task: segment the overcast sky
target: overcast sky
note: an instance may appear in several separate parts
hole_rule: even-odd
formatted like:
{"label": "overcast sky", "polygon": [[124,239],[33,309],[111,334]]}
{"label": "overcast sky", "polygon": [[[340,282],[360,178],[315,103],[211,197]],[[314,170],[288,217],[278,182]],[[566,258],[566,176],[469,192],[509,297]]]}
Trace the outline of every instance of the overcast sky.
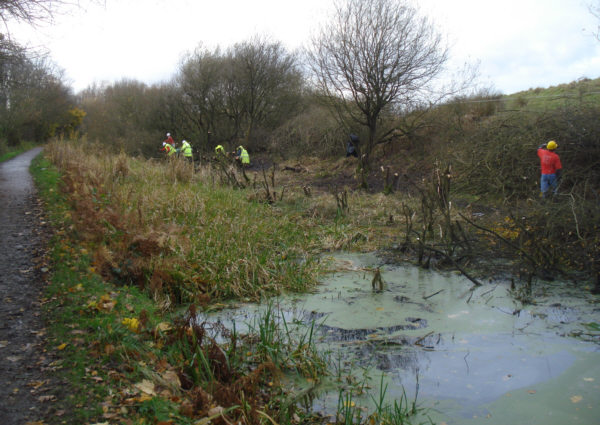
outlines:
{"label": "overcast sky", "polygon": [[[77,92],[93,83],[112,82],[127,78],[150,84],[168,80],[173,76],[183,55],[201,44],[211,49],[218,45],[225,48],[256,35],[262,35],[281,42],[291,50],[303,46],[331,10],[332,0],[106,0],[104,5],[88,5],[67,15],[56,15],[54,24],[32,29],[24,25],[10,25],[12,37],[22,44],[34,47],[45,47],[56,64],[64,70],[68,81]],[[582,77],[600,78],[600,42],[594,35],[600,22],[588,11],[588,5],[599,0],[414,0],[422,13],[430,17],[451,48],[451,66],[479,62],[480,83],[485,86],[506,94],[537,87],[546,87],[570,82]]]}

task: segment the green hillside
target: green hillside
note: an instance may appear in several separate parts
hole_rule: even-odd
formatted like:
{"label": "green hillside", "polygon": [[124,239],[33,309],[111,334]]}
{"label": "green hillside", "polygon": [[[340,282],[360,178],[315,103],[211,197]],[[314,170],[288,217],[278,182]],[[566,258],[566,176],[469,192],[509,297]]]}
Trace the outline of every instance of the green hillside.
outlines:
{"label": "green hillside", "polygon": [[538,87],[504,96],[503,97],[506,109],[519,109],[546,110],[560,107],[566,103],[578,102],[593,103],[600,101],[600,78],[593,79],[583,78],[576,81],[546,88]]}

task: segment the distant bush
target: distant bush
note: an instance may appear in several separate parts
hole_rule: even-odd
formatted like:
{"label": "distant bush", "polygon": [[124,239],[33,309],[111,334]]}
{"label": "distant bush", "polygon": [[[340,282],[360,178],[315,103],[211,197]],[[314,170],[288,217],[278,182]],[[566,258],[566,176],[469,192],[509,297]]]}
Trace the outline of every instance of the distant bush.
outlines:
{"label": "distant bush", "polygon": [[288,121],[273,132],[270,137],[270,150],[285,158],[312,155],[324,157],[345,153],[345,143],[348,136],[346,131],[340,127],[328,111],[319,106],[314,105]]}

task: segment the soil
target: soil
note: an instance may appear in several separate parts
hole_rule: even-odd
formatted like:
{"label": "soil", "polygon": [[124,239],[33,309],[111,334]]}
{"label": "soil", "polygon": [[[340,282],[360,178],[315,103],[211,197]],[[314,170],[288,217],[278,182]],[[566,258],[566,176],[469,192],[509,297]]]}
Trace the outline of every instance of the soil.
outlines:
{"label": "soil", "polygon": [[36,195],[34,184],[28,170],[31,161],[43,148],[35,148],[8,161],[0,164],[0,225],[2,229],[0,241],[0,360],[0,421],[4,424],[24,424],[39,421],[48,414],[54,397],[47,392],[52,387],[50,379],[45,371],[51,361],[45,349],[45,332],[41,309],[41,299],[44,283],[44,274],[47,270],[43,267],[44,245],[46,230],[41,207]]}

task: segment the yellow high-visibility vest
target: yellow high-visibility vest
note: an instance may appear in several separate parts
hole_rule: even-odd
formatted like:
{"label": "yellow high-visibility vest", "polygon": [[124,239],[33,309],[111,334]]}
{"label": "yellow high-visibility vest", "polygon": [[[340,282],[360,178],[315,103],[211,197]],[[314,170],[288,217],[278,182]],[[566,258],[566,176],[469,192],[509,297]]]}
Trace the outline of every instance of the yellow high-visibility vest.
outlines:
{"label": "yellow high-visibility vest", "polygon": [[241,153],[240,155],[242,164],[250,164],[249,154],[248,153],[245,148],[242,148]]}
{"label": "yellow high-visibility vest", "polygon": [[192,149],[191,145],[187,142],[186,142],[182,144],[182,147],[181,152],[183,153],[184,157],[192,157]]}

